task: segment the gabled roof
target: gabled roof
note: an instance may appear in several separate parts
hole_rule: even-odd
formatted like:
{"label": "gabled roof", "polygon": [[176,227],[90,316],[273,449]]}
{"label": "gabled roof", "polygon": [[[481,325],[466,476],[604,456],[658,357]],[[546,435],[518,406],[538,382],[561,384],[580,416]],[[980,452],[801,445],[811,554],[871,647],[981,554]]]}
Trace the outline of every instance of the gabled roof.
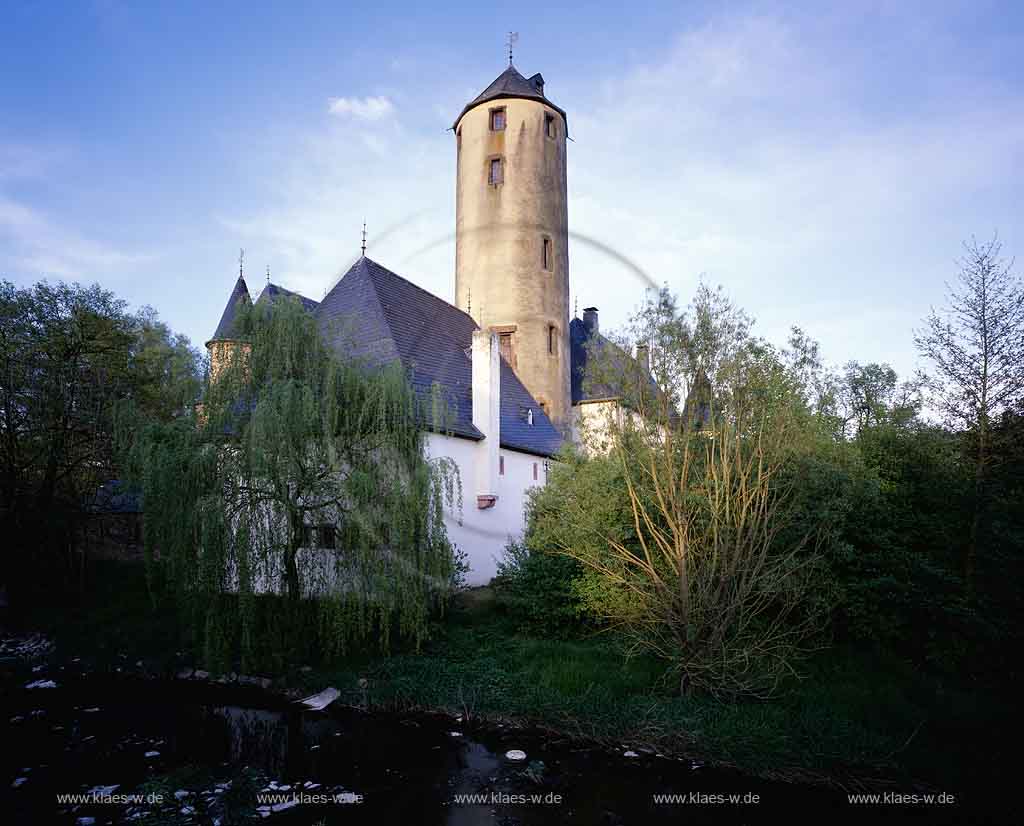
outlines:
{"label": "gabled roof", "polygon": [[[590,351],[594,350],[608,360],[605,371],[608,375],[621,377],[634,374],[637,368],[636,359],[611,340],[592,330],[579,318],[573,318],[569,326],[570,339],[571,399],[573,405],[581,402],[621,398],[623,394],[622,387],[603,381],[584,381]],[[653,378],[648,373],[647,377],[651,390],[657,394],[661,392]]]}
{"label": "gabled roof", "polygon": [[[364,359],[369,367],[377,367],[398,361],[408,373],[415,389],[423,395],[430,393],[435,383],[443,390],[452,417],[447,427],[456,435],[478,440],[484,436],[472,423],[472,366],[470,356],[473,332],[479,328],[472,317],[364,256],[358,260],[320,303],[314,313],[323,335],[340,353]],[[545,456],[553,455],[562,444],[561,436],[506,362],[501,360],[500,444],[504,447]],[[527,410],[533,410],[533,426],[527,423]]]}
{"label": "gabled roof", "polygon": [[452,128],[457,128],[459,122],[468,111],[478,105],[493,100],[505,98],[523,98],[541,101],[559,113],[567,124],[566,112],[546,98],[543,92],[544,82],[542,75],[538,73],[527,79],[522,75],[510,64],[508,68],[497,77],[484,91],[465,106],[456,119]]}
{"label": "gabled roof", "polygon": [[244,277],[240,274],[233,288],[218,325],[210,340],[231,340],[235,334],[234,323],[240,301],[247,305],[251,305],[251,300]]}
{"label": "gabled roof", "polygon": [[319,303],[314,300],[275,284],[268,282],[257,299],[257,305],[264,303],[271,303],[284,298],[297,298],[305,309],[311,313],[316,309]]}

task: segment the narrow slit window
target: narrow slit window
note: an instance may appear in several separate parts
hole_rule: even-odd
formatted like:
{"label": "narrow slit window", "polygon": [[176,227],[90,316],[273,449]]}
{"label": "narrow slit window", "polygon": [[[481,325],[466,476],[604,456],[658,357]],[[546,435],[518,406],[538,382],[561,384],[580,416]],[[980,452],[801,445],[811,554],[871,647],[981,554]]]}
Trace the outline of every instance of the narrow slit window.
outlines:
{"label": "narrow slit window", "polygon": [[548,138],[556,138],[556,125],[554,116],[550,114],[545,114],[544,122],[545,134]]}
{"label": "narrow slit window", "polygon": [[538,463],[534,462],[532,467],[533,473],[533,480],[536,481],[538,480]]}
{"label": "narrow slit window", "polygon": [[505,460],[503,455],[499,455],[499,475],[505,475]]}
{"label": "narrow slit window", "polygon": [[550,355],[557,355],[557,328],[553,325],[548,325],[548,351]]}
{"label": "narrow slit window", "polygon": [[553,269],[553,262],[552,239],[545,237],[542,242],[542,265],[545,270],[550,271]]}
{"label": "narrow slit window", "polygon": [[506,112],[505,108],[498,108],[490,110],[490,127],[491,131],[504,131],[506,124]]}
{"label": "narrow slit window", "polygon": [[501,184],[503,181],[503,162],[501,158],[492,158],[489,162],[488,182],[493,185]]}

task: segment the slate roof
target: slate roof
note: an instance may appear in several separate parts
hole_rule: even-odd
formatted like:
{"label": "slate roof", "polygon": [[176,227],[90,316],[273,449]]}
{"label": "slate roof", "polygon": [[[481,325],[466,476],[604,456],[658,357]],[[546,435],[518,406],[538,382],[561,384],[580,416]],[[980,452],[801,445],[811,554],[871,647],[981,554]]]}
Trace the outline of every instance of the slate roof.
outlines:
{"label": "slate roof", "polygon": [[95,514],[139,514],[143,512],[141,493],[132,489],[124,482],[120,480],[110,480],[98,488],[97,492],[87,504],[88,510]]}
{"label": "slate roof", "polygon": [[314,300],[275,284],[268,282],[258,298],[256,304],[265,303],[271,303],[284,298],[297,298],[307,312],[314,312],[319,303]]}
{"label": "slate roof", "polygon": [[234,333],[233,328],[239,302],[251,305],[251,300],[244,277],[240,274],[230,295],[218,325],[210,340],[231,339]]}
{"label": "slate roof", "polygon": [[[453,434],[479,440],[484,436],[472,423],[472,368],[470,354],[473,332],[479,328],[472,317],[364,256],[357,261],[313,311],[323,335],[340,353],[361,358],[372,368],[400,361],[418,392],[428,394],[436,382],[443,390],[453,418],[447,425]],[[500,446],[543,456],[552,456],[563,443],[559,433],[504,359],[500,361]],[[533,410],[533,425],[527,424],[527,409]]]}
{"label": "slate roof", "polygon": [[[622,389],[606,382],[584,381],[589,352],[587,346],[590,341],[595,342],[591,346],[603,354],[607,353],[612,371],[607,371],[621,376],[630,375],[635,368],[635,358],[609,339],[589,329],[583,321],[575,317],[569,324],[570,342],[571,400],[573,405],[583,401],[592,401],[618,398],[622,396]],[[654,393],[661,393],[653,378],[648,375],[650,386]]]}
{"label": "slate roof", "polygon": [[559,113],[567,124],[567,117],[565,111],[556,105],[545,96],[542,90],[544,83],[542,75],[538,73],[527,79],[510,64],[483,92],[465,106],[456,119],[452,128],[457,128],[459,122],[468,111],[476,106],[489,101],[505,98],[523,98],[541,101]]}

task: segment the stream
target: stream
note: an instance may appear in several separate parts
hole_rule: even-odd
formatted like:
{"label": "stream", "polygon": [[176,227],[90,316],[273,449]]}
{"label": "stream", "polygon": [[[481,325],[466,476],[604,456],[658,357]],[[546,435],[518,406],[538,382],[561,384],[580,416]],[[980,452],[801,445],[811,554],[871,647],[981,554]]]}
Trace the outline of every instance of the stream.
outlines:
{"label": "stream", "polygon": [[[0,670],[0,819],[7,823],[108,824],[114,823],[293,824],[445,824],[456,826],[483,824],[735,824],[773,821],[780,811],[796,814],[814,811],[832,822],[864,822],[865,810],[855,811],[838,791],[761,780],[681,758],[589,747],[542,732],[464,722],[460,716],[366,712],[339,701],[316,713],[257,687],[85,673],[68,666]],[[920,822],[935,822],[935,811],[914,810]],[[673,801],[658,800],[659,795],[680,795]]]}

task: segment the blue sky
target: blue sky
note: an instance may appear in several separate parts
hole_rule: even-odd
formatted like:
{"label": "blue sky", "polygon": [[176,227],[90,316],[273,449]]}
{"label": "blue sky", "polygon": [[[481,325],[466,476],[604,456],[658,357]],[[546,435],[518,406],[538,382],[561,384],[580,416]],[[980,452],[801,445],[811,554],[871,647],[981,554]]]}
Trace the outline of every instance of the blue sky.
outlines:
{"label": "blue sky", "polygon": [[[819,338],[828,361],[887,361],[905,374],[917,364],[911,333],[954,274],[962,238],[1000,233],[1007,252],[1024,258],[1024,8],[1021,3],[673,3],[557,5],[436,4],[27,2],[8,0],[0,33],[0,276],[25,285],[41,278],[96,281],[137,305],[152,304],[169,324],[201,345],[212,332],[233,282],[239,247],[245,247],[249,287],[258,292],[269,264],[275,281],[319,300],[357,254],[362,219],[368,220],[371,257],[450,301],[453,292],[454,140],[447,128],[463,105],[502,71],[504,32],[517,29],[516,64],[525,75],[543,71],[548,95],[569,113],[570,229],[610,246],[687,299],[701,276],[724,289],[758,320],[757,330],[779,344],[792,324]],[[643,298],[645,284],[614,258],[576,240],[569,246],[573,301],[600,306],[602,327],[617,326]]]}

